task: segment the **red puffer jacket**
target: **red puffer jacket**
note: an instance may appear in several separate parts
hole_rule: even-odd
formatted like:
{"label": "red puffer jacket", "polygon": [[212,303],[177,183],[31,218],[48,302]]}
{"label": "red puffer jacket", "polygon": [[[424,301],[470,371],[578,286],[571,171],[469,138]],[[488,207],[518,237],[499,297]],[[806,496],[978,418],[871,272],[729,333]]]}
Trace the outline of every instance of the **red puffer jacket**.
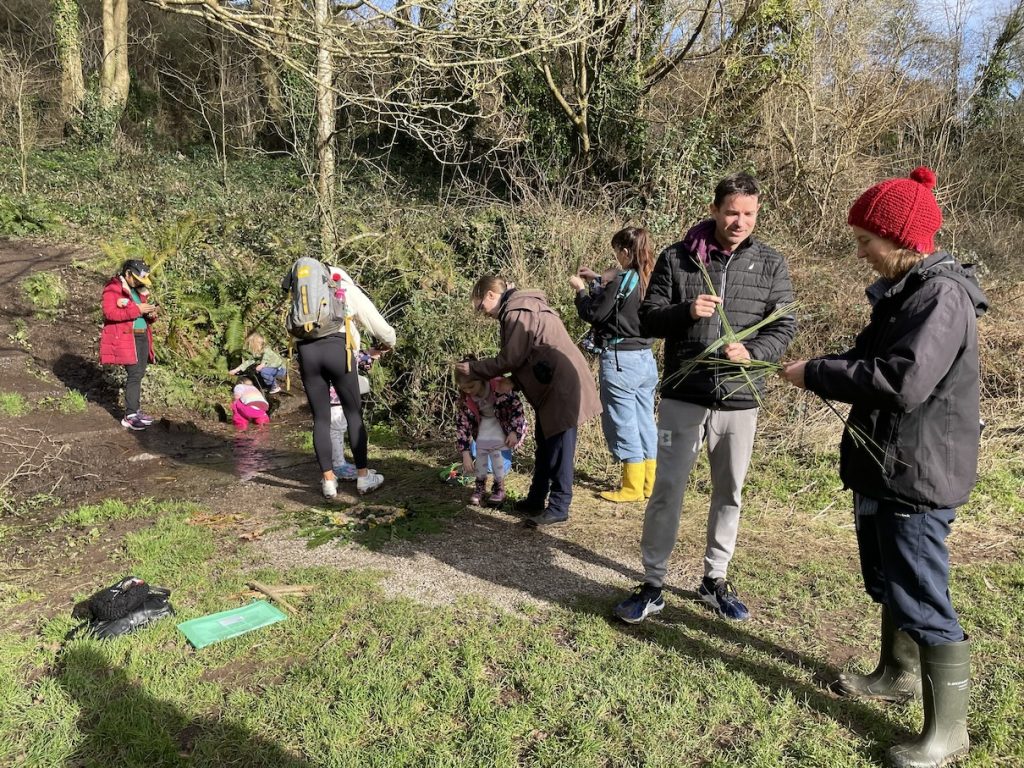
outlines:
{"label": "red puffer jacket", "polygon": [[[131,365],[138,362],[133,328],[134,322],[141,314],[137,305],[132,299],[129,287],[121,276],[115,276],[105,286],[102,296],[102,304],[104,323],[100,339],[100,364]],[[147,335],[150,363],[155,361],[151,327],[151,322],[147,319]],[[144,302],[149,294],[143,288],[140,294]],[[119,299],[127,299],[127,306],[118,306]]]}

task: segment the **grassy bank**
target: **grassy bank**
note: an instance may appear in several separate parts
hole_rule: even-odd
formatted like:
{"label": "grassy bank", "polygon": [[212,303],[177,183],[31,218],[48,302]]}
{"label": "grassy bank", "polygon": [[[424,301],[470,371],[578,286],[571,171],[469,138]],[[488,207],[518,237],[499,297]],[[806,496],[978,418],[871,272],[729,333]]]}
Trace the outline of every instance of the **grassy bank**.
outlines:
{"label": "grassy bank", "polygon": [[[71,619],[47,619],[33,636],[0,638],[0,764],[14,766],[98,765],[111,766],[520,766],[876,766],[886,746],[919,726],[921,709],[839,700],[822,688],[838,661],[874,645],[873,612],[858,588],[845,512],[806,514],[817,502],[792,517],[755,487],[750,503],[763,509],[748,521],[748,543],[736,561],[736,576],[757,613],[745,626],[724,624],[678,593],[658,620],[634,629],[607,621],[608,604],[620,594],[621,584],[598,585],[607,598],[576,599],[507,613],[471,596],[440,607],[386,594],[373,573],[322,568],[279,570],[251,565],[248,547],[225,547],[215,531],[189,523],[204,510],[165,504],[117,511],[116,517],[159,514],[152,524],[126,536],[108,564],[111,575],[130,572],[173,588],[178,617],[113,642],[77,639],[59,648]],[[965,766],[1016,765],[1024,758],[1021,656],[1017,641],[1024,611],[1016,595],[1024,578],[1021,563],[976,560],[954,567],[953,591],[977,650],[971,722],[973,750]],[[245,602],[244,582],[253,580],[316,585],[295,618],[197,652],[189,649],[174,623]],[[826,543],[816,550],[787,544],[787,528],[797,538]],[[104,525],[91,507],[71,517]],[[704,504],[698,483],[695,506]]]}

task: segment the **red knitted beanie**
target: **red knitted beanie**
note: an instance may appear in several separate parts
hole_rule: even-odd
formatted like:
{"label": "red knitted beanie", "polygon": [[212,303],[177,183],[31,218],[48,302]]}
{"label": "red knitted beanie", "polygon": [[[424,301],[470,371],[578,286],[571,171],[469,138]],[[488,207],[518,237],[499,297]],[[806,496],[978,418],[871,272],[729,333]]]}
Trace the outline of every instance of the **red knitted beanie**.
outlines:
{"label": "red knitted beanie", "polygon": [[848,224],[862,228],[880,237],[891,240],[901,246],[928,255],[935,250],[934,236],[942,225],[942,215],[932,191],[936,184],[936,176],[930,168],[920,166],[910,173],[909,178],[894,178],[883,181],[864,192],[853,204],[848,214]]}

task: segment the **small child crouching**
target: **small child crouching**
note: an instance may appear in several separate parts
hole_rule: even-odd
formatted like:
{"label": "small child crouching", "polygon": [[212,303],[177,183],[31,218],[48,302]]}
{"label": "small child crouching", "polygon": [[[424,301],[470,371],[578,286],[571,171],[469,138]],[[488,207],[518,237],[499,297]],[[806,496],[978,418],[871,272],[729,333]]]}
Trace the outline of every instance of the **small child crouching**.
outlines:
{"label": "small child crouching", "polygon": [[265,339],[261,334],[255,332],[248,335],[244,343],[244,348],[248,355],[237,367],[228,372],[232,375],[236,375],[255,364],[257,373],[265,387],[271,395],[278,394],[281,390],[278,382],[286,376],[287,370],[285,362],[282,356],[268,346]]}
{"label": "small child crouching", "polygon": [[262,425],[269,423],[268,409],[269,405],[262,393],[253,383],[249,377],[241,377],[233,389],[233,401],[232,406],[233,422],[237,430],[244,431],[248,428],[250,422]]}
{"label": "small child crouching", "polygon": [[[461,393],[456,416],[456,441],[462,457],[465,474],[475,473],[476,481],[469,503],[474,506],[480,506],[486,490],[489,463],[494,479],[491,495],[487,499],[488,505],[497,506],[505,502],[505,469],[502,449],[515,449],[521,444],[526,431],[526,421],[522,401],[512,390],[511,381],[500,377],[487,381],[473,379],[459,375],[456,380]],[[471,452],[474,440],[476,444],[475,468]]]}

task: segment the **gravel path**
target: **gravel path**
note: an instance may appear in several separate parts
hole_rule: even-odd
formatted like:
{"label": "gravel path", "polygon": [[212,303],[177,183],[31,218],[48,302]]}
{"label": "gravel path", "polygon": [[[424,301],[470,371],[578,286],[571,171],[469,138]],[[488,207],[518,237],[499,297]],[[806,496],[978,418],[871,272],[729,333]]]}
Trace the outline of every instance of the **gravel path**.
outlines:
{"label": "gravel path", "polygon": [[[586,597],[612,602],[642,579],[636,547],[639,537],[639,504],[636,515],[626,523],[619,518],[612,542],[631,543],[634,551],[632,558],[576,542],[573,535],[603,524],[597,516],[579,515],[572,523],[544,531],[525,527],[517,518],[496,512],[467,509],[450,522],[441,534],[420,536],[413,540],[397,540],[375,551],[350,542],[331,542],[312,549],[292,532],[279,532],[263,538],[254,553],[259,562],[283,568],[323,565],[342,569],[371,570],[383,573],[382,586],[388,596],[404,596],[432,605],[453,603],[464,598],[481,599],[515,613],[527,606],[567,605]],[[675,583],[689,584],[694,574],[671,573]]]}

